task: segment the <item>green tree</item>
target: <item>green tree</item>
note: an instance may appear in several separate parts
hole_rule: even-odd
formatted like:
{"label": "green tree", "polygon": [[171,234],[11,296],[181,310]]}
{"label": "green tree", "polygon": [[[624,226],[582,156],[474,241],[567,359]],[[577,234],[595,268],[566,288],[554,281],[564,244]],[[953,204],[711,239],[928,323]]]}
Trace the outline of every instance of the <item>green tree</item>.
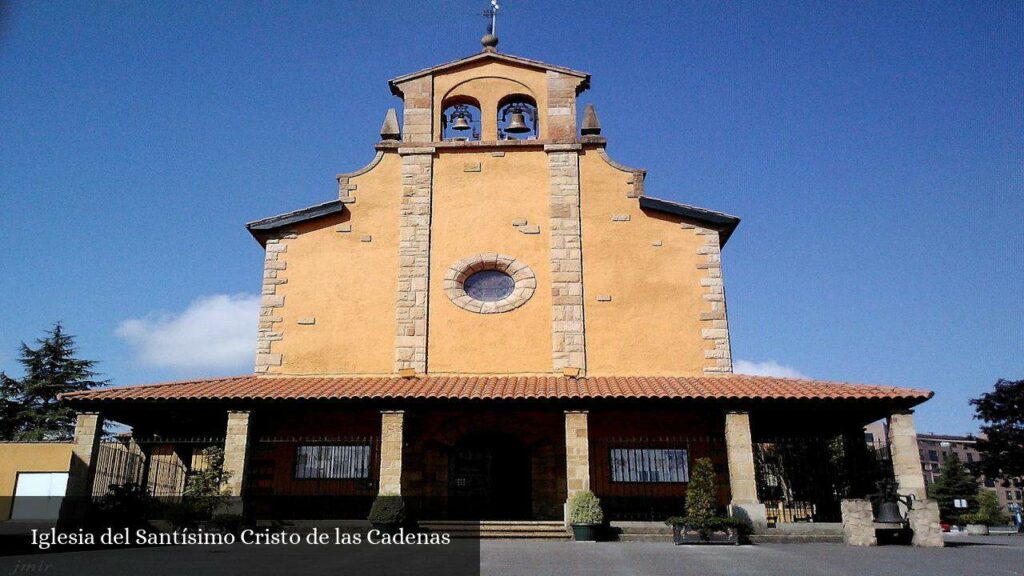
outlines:
{"label": "green tree", "polygon": [[208,517],[226,504],[230,497],[226,485],[232,474],[224,468],[224,450],[217,446],[208,448],[205,452],[206,467],[188,476],[183,492],[183,499],[189,503],[201,516]]}
{"label": "green tree", "polygon": [[[939,478],[928,487],[928,496],[937,501],[939,506],[942,519],[948,521],[959,524],[961,520],[961,516],[977,509],[978,486],[977,481],[960,461],[955,453],[951,453],[942,465]],[[955,499],[963,499],[967,501],[967,508],[956,508],[954,504]]]}
{"label": "green tree", "polygon": [[76,358],[75,337],[66,333],[59,321],[46,333],[46,337],[36,340],[37,348],[21,343],[19,362],[24,367],[24,376],[17,380],[0,371],[0,435],[6,440],[43,440],[66,439],[73,436],[75,411],[57,399],[60,394],[85,390],[108,383],[94,378],[98,375],[93,369],[95,361]]}
{"label": "green tree", "polygon": [[971,514],[967,514],[963,516],[963,521],[972,524],[983,524],[987,526],[996,526],[1008,523],[1009,517],[1001,508],[999,504],[998,497],[994,491],[990,490],[981,490],[979,497],[979,508],[978,512]]}
{"label": "green tree", "polygon": [[970,401],[975,408],[975,418],[984,422],[980,429],[984,436],[978,440],[977,447],[983,458],[975,467],[976,473],[982,473],[988,478],[1003,478],[1024,476],[1024,380],[1013,381],[1001,379],[995,385],[994,390]]}

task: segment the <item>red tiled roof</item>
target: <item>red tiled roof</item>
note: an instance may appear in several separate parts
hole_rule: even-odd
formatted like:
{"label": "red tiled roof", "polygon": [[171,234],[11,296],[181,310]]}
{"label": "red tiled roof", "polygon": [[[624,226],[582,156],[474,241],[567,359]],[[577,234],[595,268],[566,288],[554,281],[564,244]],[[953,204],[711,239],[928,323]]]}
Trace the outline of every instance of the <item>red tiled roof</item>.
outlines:
{"label": "red tiled roof", "polygon": [[934,394],[925,390],[811,380],[740,375],[689,377],[602,377],[572,378],[552,376],[425,376],[408,378],[396,377],[312,377],[245,376],[136,386],[116,387],[64,394],[63,398],[72,402],[191,400],[361,400],[384,399],[471,399],[475,400],[554,399],[633,399],[836,400],[877,399],[921,403]]}

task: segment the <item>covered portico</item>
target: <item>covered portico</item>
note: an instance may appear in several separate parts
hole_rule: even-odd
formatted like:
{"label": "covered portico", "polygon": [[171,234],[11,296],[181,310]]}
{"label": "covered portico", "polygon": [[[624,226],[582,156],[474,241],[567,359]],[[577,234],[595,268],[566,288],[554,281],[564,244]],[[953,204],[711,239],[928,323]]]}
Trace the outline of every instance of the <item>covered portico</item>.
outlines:
{"label": "covered portico", "polygon": [[103,419],[130,425],[144,462],[151,462],[156,454],[174,454],[187,473],[204,445],[223,445],[229,488],[250,518],[364,518],[376,494],[402,495],[418,519],[497,519],[562,520],[565,502],[579,490],[592,490],[604,503],[610,518],[657,520],[681,512],[690,461],[710,457],[718,473],[721,504],[763,528],[769,518],[759,493],[757,446],[784,437],[843,437],[855,443],[865,424],[884,417],[891,417],[892,459],[901,491],[923,494],[910,407],[927,399],[931,393],[909,389],[732,375],[685,378],[447,377],[312,378],[255,376],[100,390],[66,396],[79,413],[64,521],[74,522],[87,512],[82,504],[103,491],[96,481]]}

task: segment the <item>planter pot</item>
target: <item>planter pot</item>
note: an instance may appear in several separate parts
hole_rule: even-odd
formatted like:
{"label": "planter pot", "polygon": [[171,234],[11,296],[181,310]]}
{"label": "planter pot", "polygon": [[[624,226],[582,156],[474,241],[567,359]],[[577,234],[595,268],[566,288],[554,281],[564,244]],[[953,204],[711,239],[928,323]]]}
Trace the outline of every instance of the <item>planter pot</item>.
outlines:
{"label": "planter pot", "polygon": [[673,541],[676,545],[689,544],[724,544],[739,545],[739,535],[736,528],[730,527],[711,531],[706,539],[702,536],[699,530],[692,529],[684,525],[673,525]]}
{"label": "planter pot", "polygon": [[971,535],[989,535],[989,528],[987,525],[979,524],[967,524],[966,528],[966,532]]}
{"label": "planter pot", "polygon": [[598,524],[572,524],[572,529],[575,542],[576,541],[593,542],[597,540],[597,536],[600,525]]}

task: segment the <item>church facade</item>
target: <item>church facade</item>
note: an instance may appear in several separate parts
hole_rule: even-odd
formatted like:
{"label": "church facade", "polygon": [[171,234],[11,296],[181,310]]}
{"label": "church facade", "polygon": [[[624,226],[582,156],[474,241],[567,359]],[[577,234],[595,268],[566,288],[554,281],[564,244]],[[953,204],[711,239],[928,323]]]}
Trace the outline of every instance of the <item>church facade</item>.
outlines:
{"label": "church facade", "polygon": [[478,54],[392,79],[389,90],[403,102],[401,114],[389,110],[369,163],[357,171],[337,175],[338,195],[320,204],[247,224],[265,254],[255,371],[244,376],[93,390],[64,397],[79,412],[68,497],[96,495],[99,435],[107,418],[131,426],[148,458],[171,457],[187,469],[199,447],[188,438],[210,438],[224,448],[230,488],[253,518],[362,518],[376,494],[401,494],[419,519],[562,520],[567,499],[579,490],[593,490],[612,518],[657,520],[681,512],[690,467],[697,458],[710,457],[718,475],[720,504],[763,528],[772,520],[756,464],[756,445],[776,437],[829,436],[863,443],[863,425],[889,417],[893,467],[902,492],[925,498],[911,409],[932,395],[922,390],[733,374],[722,260],[723,250],[739,224],[738,217],[644,195],[645,171],[611,160],[594,109],[577,110],[577,98],[591,83],[587,73],[499,52],[492,40]]}

